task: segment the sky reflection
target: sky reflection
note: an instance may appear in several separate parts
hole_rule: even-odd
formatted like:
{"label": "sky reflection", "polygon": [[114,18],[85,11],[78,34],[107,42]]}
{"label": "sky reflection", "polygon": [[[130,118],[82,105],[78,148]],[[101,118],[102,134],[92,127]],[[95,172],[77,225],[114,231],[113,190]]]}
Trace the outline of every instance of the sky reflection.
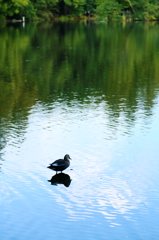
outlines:
{"label": "sky reflection", "polygon": [[[109,131],[109,121],[104,110],[105,106],[103,103],[98,106],[81,111],[78,108],[65,106],[50,107],[49,111],[39,104],[30,110],[28,121],[24,130],[18,136],[16,126],[12,125],[11,132],[4,150],[4,165],[1,166],[5,176],[1,190],[2,194],[2,202],[8,205],[8,211],[7,216],[17,201],[25,205],[28,212],[25,213],[27,219],[34,209],[40,209],[42,205],[47,203],[49,208],[53,204],[56,209],[54,214],[59,216],[65,215],[65,221],[71,222],[86,221],[92,221],[92,227],[95,223],[103,225],[105,220],[109,227],[118,227],[127,226],[128,222],[139,224],[153,207],[158,196],[158,177],[159,169],[157,156],[155,151],[158,147],[157,141],[151,144],[152,139],[158,139],[158,135],[156,129],[159,117],[157,112],[151,116],[153,125],[150,123],[148,129],[139,118],[131,128],[131,134],[127,132],[123,133],[124,126],[122,118],[119,118],[116,133]],[[67,189],[64,185],[53,186],[47,180],[53,176],[54,172],[46,168],[54,160],[63,157],[67,152],[72,157],[71,166],[65,172],[72,180],[70,185]],[[112,129],[116,124],[112,122]],[[37,213],[41,216],[42,212]]]}

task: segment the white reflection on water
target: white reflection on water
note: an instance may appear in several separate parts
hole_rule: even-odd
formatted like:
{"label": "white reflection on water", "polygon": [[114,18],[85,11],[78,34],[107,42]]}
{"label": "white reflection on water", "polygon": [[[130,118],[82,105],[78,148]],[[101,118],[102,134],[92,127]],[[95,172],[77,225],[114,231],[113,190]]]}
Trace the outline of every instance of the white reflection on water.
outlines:
{"label": "white reflection on water", "polygon": [[[38,104],[31,110],[26,127],[18,134],[17,127],[11,126],[7,144],[4,150],[5,163],[1,166],[5,176],[5,180],[1,190],[3,193],[2,202],[9,203],[9,209],[15,208],[19,211],[15,201],[24,201],[27,210],[26,217],[32,216],[33,212],[43,218],[47,218],[48,210],[42,212],[43,206],[50,208],[55,205],[54,215],[49,216],[53,222],[53,217],[60,222],[65,211],[65,221],[71,222],[92,219],[91,227],[95,224],[100,224],[105,228],[105,220],[109,227],[123,226],[126,221],[132,223],[131,228],[137,225],[143,228],[142,221],[151,222],[151,226],[155,224],[154,219],[149,213],[151,210],[159,211],[158,207],[155,203],[159,199],[159,195],[157,190],[159,186],[158,176],[159,170],[157,148],[158,150],[158,105],[155,110],[155,114],[150,117],[151,119],[149,125],[145,125],[141,116],[137,116],[133,124],[126,121],[122,113],[117,122],[110,121],[108,114],[108,110],[105,101],[95,105],[93,104],[83,108],[73,104],[69,106],[63,104],[55,103],[47,109]],[[71,185],[67,188],[62,185],[57,186],[52,186],[47,181],[56,173],[46,168],[53,160],[63,157],[66,153],[70,154],[72,159],[70,168],[65,171],[72,179]],[[155,216],[155,222],[159,217]]]}
{"label": "white reflection on water", "polygon": [[[66,209],[70,219],[75,220],[84,218],[91,217],[94,212],[98,212],[104,215],[105,218],[111,220],[111,224],[121,224],[118,222],[116,222],[117,215],[120,214],[124,215],[127,219],[131,219],[132,210],[139,208],[140,203],[144,203],[145,199],[144,192],[140,193],[133,191],[126,181],[122,181],[121,179],[117,178],[107,177],[109,176],[98,177],[98,171],[92,180],[91,173],[87,179],[85,179],[85,175],[78,179],[73,179],[71,190],[66,192],[65,189],[61,188],[58,190],[63,193],[60,196],[60,202],[58,198],[56,200],[59,204],[63,205]],[[61,196],[65,197],[61,199]]]}

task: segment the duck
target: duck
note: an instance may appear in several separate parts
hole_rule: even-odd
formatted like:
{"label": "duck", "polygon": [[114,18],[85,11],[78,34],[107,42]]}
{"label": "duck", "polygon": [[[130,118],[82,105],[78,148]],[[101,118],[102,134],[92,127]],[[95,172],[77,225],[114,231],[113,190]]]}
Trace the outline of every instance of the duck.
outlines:
{"label": "duck", "polygon": [[61,172],[70,166],[70,159],[71,159],[69,155],[70,154],[66,154],[64,157],[64,159],[59,159],[55,161],[48,166],[48,168],[53,170],[56,171],[56,175],[58,171],[62,171]]}

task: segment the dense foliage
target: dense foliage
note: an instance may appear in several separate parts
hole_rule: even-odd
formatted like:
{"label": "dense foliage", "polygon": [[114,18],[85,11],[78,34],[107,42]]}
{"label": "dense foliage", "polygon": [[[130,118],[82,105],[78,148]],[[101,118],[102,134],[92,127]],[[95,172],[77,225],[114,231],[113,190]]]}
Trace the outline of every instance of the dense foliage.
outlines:
{"label": "dense foliage", "polygon": [[142,20],[140,19],[149,20],[159,20],[159,0],[0,0],[0,19],[6,18],[9,19],[16,19],[20,18],[24,16],[28,19],[33,19],[42,18],[44,19],[53,18],[57,16],[82,16],[86,15],[87,16],[97,16],[100,18],[110,19],[115,18],[121,18],[121,16],[125,16],[128,19],[133,19]]}

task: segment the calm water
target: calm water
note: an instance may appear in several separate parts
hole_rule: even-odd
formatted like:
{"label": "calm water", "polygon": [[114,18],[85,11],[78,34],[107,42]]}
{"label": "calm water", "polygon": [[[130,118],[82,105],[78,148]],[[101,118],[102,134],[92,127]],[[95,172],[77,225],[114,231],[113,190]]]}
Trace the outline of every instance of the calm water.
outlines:
{"label": "calm water", "polygon": [[[126,24],[118,23],[42,23],[28,24],[24,26],[20,23],[19,25],[0,26],[0,179],[1,183],[0,194],[0,239],[7,240],[26,240],[30,239],[41,240],[47,239],[86,240],[103,240],[107,239],[118,240],[158,240],[159,234],[159,141],[159,23],[130,23]],[[65,172],[63,184],[53,185],[49,181],[56,173],[47,168],[48,164],[57,159],[63,157],[67,152],[72,157],[71,165]]]}

